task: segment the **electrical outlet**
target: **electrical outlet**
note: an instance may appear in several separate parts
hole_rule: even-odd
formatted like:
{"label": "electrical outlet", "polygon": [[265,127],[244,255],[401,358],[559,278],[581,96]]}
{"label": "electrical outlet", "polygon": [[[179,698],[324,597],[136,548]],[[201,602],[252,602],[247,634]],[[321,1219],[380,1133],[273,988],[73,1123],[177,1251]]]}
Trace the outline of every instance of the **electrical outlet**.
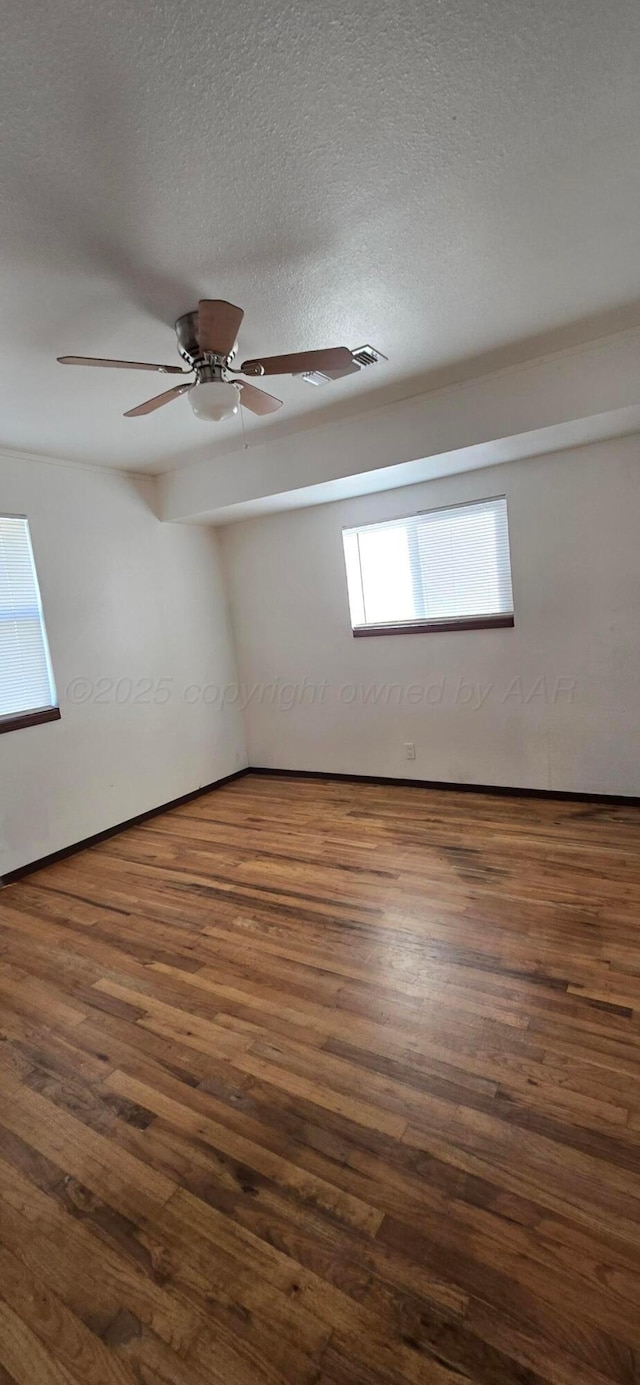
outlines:
{"label": "electrical outlet", "polygon": [[405,745],[405,758],[408,760],[415,760],[416,756],[416,751],[415,744],[408,741]]}

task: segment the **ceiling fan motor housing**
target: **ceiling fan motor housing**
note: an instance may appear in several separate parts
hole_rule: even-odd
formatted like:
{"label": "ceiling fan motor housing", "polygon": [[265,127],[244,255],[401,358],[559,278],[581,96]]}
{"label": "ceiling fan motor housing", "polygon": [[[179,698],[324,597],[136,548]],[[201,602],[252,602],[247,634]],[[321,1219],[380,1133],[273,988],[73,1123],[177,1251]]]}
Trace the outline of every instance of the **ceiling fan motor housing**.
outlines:
{"label": "ceiling fan motor housing", "polygon": [[[208,366],[221,370],[225,362],[233,360],[237,352],[237,345],[234,345],[228,356],[224,357],[201,352],[199,341],[199,314],[197,308],[179,317],[175,324],[178,350],[181,357],[191,366],[196,365],[200,370]],[[207,378],[216,378],[210,374]]]}

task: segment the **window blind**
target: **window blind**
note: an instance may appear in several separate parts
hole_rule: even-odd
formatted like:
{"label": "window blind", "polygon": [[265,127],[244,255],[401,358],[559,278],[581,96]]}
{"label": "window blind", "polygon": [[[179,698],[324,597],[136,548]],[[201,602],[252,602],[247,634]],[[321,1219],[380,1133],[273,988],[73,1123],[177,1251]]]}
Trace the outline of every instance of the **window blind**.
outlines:
{"label": "window blind", "polygon": [[27,519],[21,516],[0,516],[0,720],[55,707],[56,694]]}
{"label": "window blind", "polygon": [[502,496],[411,515],[401,519],[343,530],[343,538],[352,628],[355,632],[401,626],[421,628],[476,624],[513,623],[513,603],[506,498]]}

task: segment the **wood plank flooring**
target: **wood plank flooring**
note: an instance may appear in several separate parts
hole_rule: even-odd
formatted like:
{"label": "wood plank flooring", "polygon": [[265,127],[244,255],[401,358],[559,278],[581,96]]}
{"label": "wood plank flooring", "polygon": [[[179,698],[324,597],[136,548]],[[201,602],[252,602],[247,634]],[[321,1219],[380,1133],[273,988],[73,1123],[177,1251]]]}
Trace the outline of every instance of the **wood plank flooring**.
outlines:
{"label": "wood plank flooring", "polygon": [[33,875],[0,893],[0,1385],[529,1385],[635,1385],[640,1370],[640,810],[371,785],[249,776]]}

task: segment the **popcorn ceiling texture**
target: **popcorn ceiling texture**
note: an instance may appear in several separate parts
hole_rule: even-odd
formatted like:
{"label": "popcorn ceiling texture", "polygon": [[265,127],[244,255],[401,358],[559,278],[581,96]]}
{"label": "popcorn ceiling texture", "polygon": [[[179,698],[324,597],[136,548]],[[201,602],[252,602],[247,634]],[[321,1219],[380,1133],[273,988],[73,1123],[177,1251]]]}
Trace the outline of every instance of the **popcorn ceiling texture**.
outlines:
{"label": "popcorn ceiling texture", "polygon": [[[640,112],[640,8],[635,0],[369,0],[240,0],[225,5],[200,0],[55,0],[45,13],[37,6],[8,6],[0,56],[2,103],[0,350],[0,447],[137,470],[162,471],[227,448],[240,428],[236,419],[205,432],[183,400],[144,420],[122,420],[122,410],[156,392],[154,376],[60,370],[53,358],[64,351],[174,361],[173,319],[204,295],[228,297],[246,308],[242,353],[371,341],[390,356],[389,364],[317,392],[295,379],[281,383],[289,420],[307,424],[427,387],[433,372],[532,337],[541,348],[557,330],[576,323],[590,336],[632,309],[638,294],[637,228],[640,217],[637,140]],[[250,433],[264,438],[276,424],[248,418]]]}

